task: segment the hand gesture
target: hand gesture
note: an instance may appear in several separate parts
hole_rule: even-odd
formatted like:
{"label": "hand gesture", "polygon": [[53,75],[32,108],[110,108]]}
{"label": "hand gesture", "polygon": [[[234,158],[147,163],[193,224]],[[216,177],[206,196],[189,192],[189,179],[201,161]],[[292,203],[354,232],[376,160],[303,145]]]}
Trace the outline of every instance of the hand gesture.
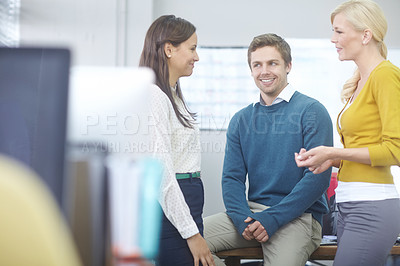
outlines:
{"label": "hand gesture", "polygon": [[318,174],[323,172],[333,165],[333,160],[329,159],[329,154],[331,147],[320,146],[307,151],[303,147],[299,153],[295,153],[295,160],[298,167],[308,167],[309,170],[315,174]]}
{"label": "hand gesture", "polygon": [[195,266],[199,266],[199,262],[201,262],[203,266],[215,266],[214,260],[205,240],[204,239],[200,234],[201,233],[197,233],[197,234],[187,239],[187,242],[190,250],[194,259],[194,264]]}

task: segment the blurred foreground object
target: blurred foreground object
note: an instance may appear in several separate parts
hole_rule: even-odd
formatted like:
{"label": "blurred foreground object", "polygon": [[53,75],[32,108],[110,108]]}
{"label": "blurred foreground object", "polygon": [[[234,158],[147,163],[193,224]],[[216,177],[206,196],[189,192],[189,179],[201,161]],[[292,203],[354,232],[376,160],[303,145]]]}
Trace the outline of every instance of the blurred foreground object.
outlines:
{"label": "blurred foreground object", "polygon": [[109,157],[108,161],[109,177],[109,185],[111,224],[111,239],[112,253],[117,260],[128,261],[142,258],[149,259],[155,259],[158,254],[161,224],[161,207],[158,202],[160,186],[162,177],[162,166],[160,162],[156,160],[147,158],[134,161],[124,158],[119,155]]}
{"label": "blurred foreground object", "polygon": [[4,156],[0,156],[0,211],[1,215],[0,224],[0,248],[1,252],[0,261],[0,265],[38,265],[45,266],[49,265],[66,266],[70,266],[81,265],[80,261],[71,236],[54,199],[46,187],[41,181],[39,177],[32,172],[25,166]]}

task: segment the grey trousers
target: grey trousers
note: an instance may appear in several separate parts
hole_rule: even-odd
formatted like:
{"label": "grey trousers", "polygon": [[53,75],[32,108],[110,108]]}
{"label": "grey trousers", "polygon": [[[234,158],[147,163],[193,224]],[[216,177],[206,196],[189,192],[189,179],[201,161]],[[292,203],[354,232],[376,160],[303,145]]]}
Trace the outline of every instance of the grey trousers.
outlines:
{"label": "grey trousers", "polygon": [[400,231],[400,199],[387,199],[389,200],[348,202],[338,204],[339,213],[337,229],[338,235],[338,248],[334,262],[334,266],[380,266],[384,264],[389,253]]}
{"label": "grey trousers", "polygon": [[[281,228],[265,243],[261,245],[263,250],[264,258],[264,266],[304,266],[312,253],[319,247],[321,240],[321,225],[308,213],[306,213]],[[213,254],[216,265],[225,265],[222,260],[215,256],[215,253],[224,250],[239,248],[260,246],[260,243],[255,240],[249,241],[245,240],[238,232],[232,221],[226,213],[220,213],[204,218],[204,236],[210,249]],[[253,202],[249,202],[250,209],[254,212],[262,211],[268,207]]]}

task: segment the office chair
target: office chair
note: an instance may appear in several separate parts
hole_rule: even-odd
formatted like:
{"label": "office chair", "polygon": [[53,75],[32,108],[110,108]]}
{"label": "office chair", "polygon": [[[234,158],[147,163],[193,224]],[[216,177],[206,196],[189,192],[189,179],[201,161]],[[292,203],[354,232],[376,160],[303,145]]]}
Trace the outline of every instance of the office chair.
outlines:
{"label": "office chair", "polygon": [[81,265],[79,257],[62,215],[58,207],[54,198],[42,181],[38,176],[21,163],[4,156],[0,154],[0,212],[1,216],[0,223],[0,265],[26,266],[25,265],[51,266],[55,265],[60,266],[76,266]]}

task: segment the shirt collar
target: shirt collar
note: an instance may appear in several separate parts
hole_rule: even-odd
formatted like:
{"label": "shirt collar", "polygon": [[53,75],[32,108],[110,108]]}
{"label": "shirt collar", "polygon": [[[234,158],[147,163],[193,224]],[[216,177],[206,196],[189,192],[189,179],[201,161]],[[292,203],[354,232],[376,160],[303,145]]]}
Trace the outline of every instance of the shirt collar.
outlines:
{"label": "shirt collar", "polygon": [[[280,93],[276,98],[271,105],[277,104],[283,101],[289,102],[295,92],[295,91],[292,85],[290,84],[288,84]],[[260,104],[266,106],[266,105],[260,94],[259,99]],[[255,104],[254,102],[253,106]]]}

